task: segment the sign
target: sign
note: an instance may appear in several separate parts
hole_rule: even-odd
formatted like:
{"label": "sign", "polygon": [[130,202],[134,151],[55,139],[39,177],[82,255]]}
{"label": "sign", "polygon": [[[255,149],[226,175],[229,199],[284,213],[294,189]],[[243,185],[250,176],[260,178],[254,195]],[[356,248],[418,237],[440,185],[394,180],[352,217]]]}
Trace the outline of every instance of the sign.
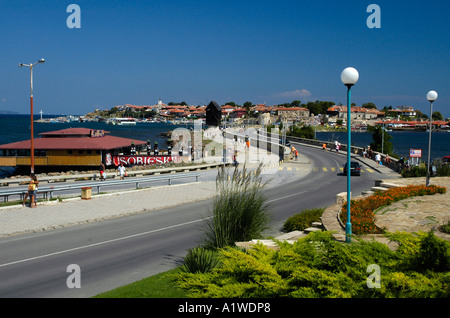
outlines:
{"label": "sign", "polygon": [[422,156],[422,150],[420,149],[410,149],[410,157],[413,158],[421,158]]}
{"label": "sign", "polygon": [[105,135],[104,130],[95,130],[91,129],[90,132],[90,137],[92,138],[103,137]]}
{"label": "sign", "polygon": [[114,156],[113,159],[114,165],[118,166],[123,163],[123,164],[127,166],[134,165],[143,165],[162,164],[177,161],[171,156],[130,156],[121,155],[117,156]]}

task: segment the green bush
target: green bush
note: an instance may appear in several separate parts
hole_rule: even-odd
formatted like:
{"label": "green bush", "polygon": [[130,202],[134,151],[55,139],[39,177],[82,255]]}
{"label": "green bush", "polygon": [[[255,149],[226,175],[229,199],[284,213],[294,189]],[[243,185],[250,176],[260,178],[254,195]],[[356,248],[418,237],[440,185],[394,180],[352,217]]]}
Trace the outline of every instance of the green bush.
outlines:
{"label": "green bush", "polygon": [[283,226],[283,230],[287,232],[294,231],[301,231],[311,226],[312,222],[320,221],[320,217],[321,217],[325,208],[318,208],[316,209],[308,209],[301,212],[287,219]]}
{"label": "green bush", "polygon": [[[349,245],[334,240],[330,232],[312,232],[293,244],[279,242],[279,249],[270,249],[260,244],[247,251],[229,247],[219,250],[220,258],[220,266],[215,267],[211,272],[193,274],[180,272],[173,276],[175,283],[194,297],[258,298],[281,297],[331,297],[335,298],[364,297],[441,297],[446,298],[450,297],[450,273],[446,271],[434,271],[436,263],[431,264],[430,270],[417,272],[411,267],[413,259],[420,259],[428,252],[434,253],[433,260],[440,260],[444,250],[448,253],[450,243],[435,237],[433,233],[415,235],[408,233],[396,233],[389,237],[400,244],[397,250],[391,250],[384,244],[374,241],[354,241]],[[369,288],[367,284],[370,274],[367,270],[372,263],[380,266],[380,288]]]}
{"label": "green bush", "polygon": [[425,167],[415,166],[414,166],[407,169],[403,169],[401,172],[401,176],[405,178],[412,177],[424,177],[427,175],[427,171]]}
{"label": "green bush", "polygon": [[195,247],[197,248],[190,249],[187,254],[184,258],[184,264],[180,268],[181,271],[188,273],[204,273],[209,272],[217,266],[219,262],[217,256],[217,252],[212,250],[204,249],[205,248]]}
{"label": "green bush", "polygon": [[233,246],[235,242],[247,241],[261,237],[264,230],[268,228],[269,218],[268,205],[265,198],[262,193],[265,184],[262,180],[261,173],[262,165],[259,166],[256,171],[248,171],[244,165],[243,170],[234,169],[232,173],[223,167],[219,168],[216,184],[217,194],[214,199],[212,211],[210,217],[204,219],[204,232],[203,247],[210,249],[222,248],[226,246]]}
{"label": "green bush", "polygon": [[446,233],[450,233],[450,220],[445,224],[444,222],[444,224],[440,226],[440,229],[441,231]]}
{"label": "green bush", "polygon": [[443,241],[438,238],[430,231],[425,236],[421,238],[419,245],[419,252],[413,256],[411,263],[414,269],[418,271],[432,270],[438,272],[450,271],[450,255],[447,242]]}
{"label": "green bush", "polygon": [[450,176],[450,165],[446,164],[447,165],[438,164],[436,167],[436,176],[442,177],[445,176]]}

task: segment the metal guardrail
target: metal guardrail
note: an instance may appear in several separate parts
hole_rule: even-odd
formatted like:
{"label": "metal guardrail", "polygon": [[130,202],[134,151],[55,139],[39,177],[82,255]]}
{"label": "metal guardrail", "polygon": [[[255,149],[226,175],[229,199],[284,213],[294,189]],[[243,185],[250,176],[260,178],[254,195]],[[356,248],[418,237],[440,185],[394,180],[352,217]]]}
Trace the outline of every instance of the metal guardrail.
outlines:
{"label": "metal guardrail", "polygon": [[[218,167],[224,164],[222,163],[208,163],[206,164],[202,164],[170,167],[166,168],[158,168],[138,170],[126,170],[129,177],[133,176],[137,177],[144,176],[152,176],[162,174],[205,170]],[[42,187],[42,183],[59,183],[63,182],[65,183],[91,180],[95,181],[99,179],[100,177],[99,173],[81,173],[77,174],[48,176],[37,176]],[[0,193],[3,187],[15,187],[28,184],[31,178],[27,177],[21,178],[10,178],[0,179]],[[117,171],[105,173],[107,179],[117,177]]]}
{"label": "metal guardrail", "polygon": [[[171,185],[173,179],[189,178],[194,177],[197,183],[200,175],[199,173],[185,173],[183,174],[170,174],[147,177],[143,177],[118,180],[109,180],[90,182],[79,182],[66,185],[44,186],[40,186],[37,191],[37,194],[42,194],[45,199],[52,199],[54,192],[80,189],[85,188],[97,188],[97,193],[100,193],[100,188],[109,186],[131,184],[135,184],[137,190],[141,184],[164,180],[168,180],[168,184]],[[0,191],[0,197],[4,197],[4,202],[8,201],[9,196],[15,195],[19,195],[22,201],[27,192],[27,188],[17,189],[12,189],[4,190]]]}

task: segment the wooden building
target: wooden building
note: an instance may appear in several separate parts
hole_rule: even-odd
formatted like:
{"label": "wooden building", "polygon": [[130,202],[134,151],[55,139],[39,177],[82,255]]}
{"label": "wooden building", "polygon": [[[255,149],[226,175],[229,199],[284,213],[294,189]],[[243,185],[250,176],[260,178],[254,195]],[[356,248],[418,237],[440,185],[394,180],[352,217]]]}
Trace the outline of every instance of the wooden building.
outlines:
{"label": "wooden building", "polygon": [[[61,130],[41,133],[39,138],[34,138],[34,146],[35,152],[34,163],[36,172],[42,172],[68,170],[75,169],[97,169],[102,161],[106,163],[108,158],[121,153],[129,153],[132,144],[136,147],[147,145],[145,141],[131,139],[119,137],[111,136],[105,130],[94,130],[86,128],[69,128]],[[23,141],[0,145],[0,166],[9,166],[29,169],[31,162],[30,154],[31,140]]]}

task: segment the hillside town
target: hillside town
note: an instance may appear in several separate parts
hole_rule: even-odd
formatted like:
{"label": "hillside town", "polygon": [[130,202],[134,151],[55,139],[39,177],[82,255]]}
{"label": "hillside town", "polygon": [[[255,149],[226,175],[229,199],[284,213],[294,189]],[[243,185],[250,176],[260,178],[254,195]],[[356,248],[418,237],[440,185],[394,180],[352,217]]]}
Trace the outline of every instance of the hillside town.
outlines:
{"label": "hillside town", "polygon": [[[230,102],[220,106],[223,123],[251,123],[265,126],[278,123],[310,125],[332,127],[346,127],[347,111],[347,105],[336,105],[332,102],[325,102],[319,101],[302,104],[298,100],[291,103],[276,105],[254,104],[246,102],[243,106]],[[187,123],[193,120],[205,118],[208,106],[204,105],[193,106],[186,103],[163,103],[160,98],[155,105],[134,105],[128,104],[115,106],[108,110],[96,110],[81,117],[80,120],[93,121],[103,121],[110,123],[117,118],[127,118],[130,123],[139,122],[154,122]],[[368,103],[361,106],[351,105],[351,117],[352,129],[365,130],[369,126],[385,125],[386,129],[399,130],[411,130],[426,131],[429,126],[429,117],[410,106],[385,107],[379,111],[373,103]],[[450,130],[450,119],[444,119],[440,113],[433,113],[432,129],[439,130]]]}

